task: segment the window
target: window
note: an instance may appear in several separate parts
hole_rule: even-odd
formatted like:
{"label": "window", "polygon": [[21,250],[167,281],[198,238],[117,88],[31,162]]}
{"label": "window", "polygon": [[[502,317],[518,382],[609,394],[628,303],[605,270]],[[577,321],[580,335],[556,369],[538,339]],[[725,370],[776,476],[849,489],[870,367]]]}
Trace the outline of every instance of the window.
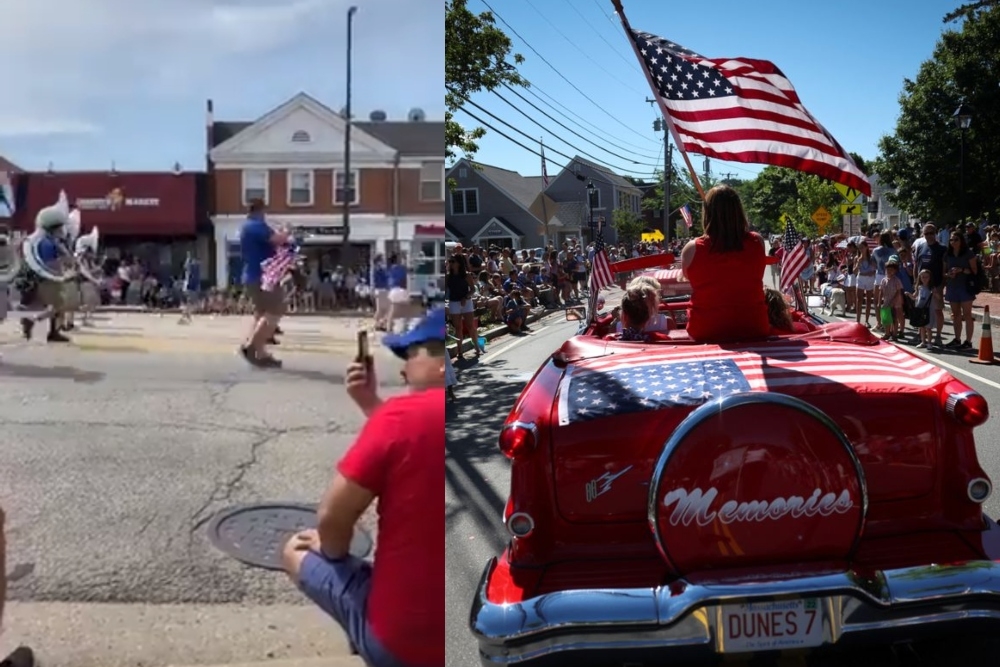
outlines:
{"label": "window", "polygon": [[351,170],[351,175],[350,182],[345,193],[345,180],[343,171],[335,171],[334,176],[334,204],[344,205],[346,199],[345,194],[349,196],[349,203],[356,206],[359,202],[359,174],[358,170]]}
{"label": "window", "polygon": [[479,213],[478,202],[478,189],[472,188],[466,189],[456,189],[451,192],[452,208],[452,213],[456,215],[474,215]]}
{"label": "window", "polygon": [[420,201],[444,201],[444,162],[426,162],[421,165],[420,192]]}
{"label": "window", "polygon": [[247,206],[255,199],[261,199],[267,204],[269,199],[268,174],[267,170],[245,170],[242,174],[242,189],[243,205]]}
{"label": "window", "polygon": [[290,170],[287,172],[288,184],[288,204],[291,206],[309,206],[313,204],[313,172],[308,170]]}
{"label": "window", "polygon": [[302,130],[298,130],[293,133],[291,140],[294,143],[307,143],[311,142],[311,138],[308,132]]}

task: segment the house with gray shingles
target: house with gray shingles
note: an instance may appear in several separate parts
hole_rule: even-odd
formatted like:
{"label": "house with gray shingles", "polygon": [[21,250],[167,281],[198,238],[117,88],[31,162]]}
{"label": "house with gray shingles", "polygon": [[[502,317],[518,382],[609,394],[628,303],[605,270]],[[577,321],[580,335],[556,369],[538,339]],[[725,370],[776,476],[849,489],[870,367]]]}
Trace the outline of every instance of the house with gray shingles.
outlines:
{"label": "house with gray shingles", "polygon": [[909,213],[902,211],[888,200],[885,194],[894,191],[881,182],[877,174],[870,174],[869,179],[872,190],[872,195],[868,202],[867,223],[874,224],[885,230],[908,225],[916,221]]}
{"label": "house with gray shingles", "polygon": [[642,215],[641,207],[642,191],[626,179],[607,168],[589,160],[576,156],[550,183],[544,194],[558,205],[555,218],[549,222],[560,238],[572,236],[589,238],[590,209],[588,205],[587,183],[593,183],[596,192],[593,213],[595,225],[603,219],[605,242],[617,242],[617,235],[611,225],[613,211],[617,208],[625,208],[632,211],[638,216]]}
{"label": "house with gray shingles", "polygon": [[543,246],[544,228],[541,218],[532,212],[532,207],[540,202],[543,186],[542,177],[525,177],[516,172],[462,158],[445,175],[454,185],[450,192],[446,218],[446,232],[450,239],[466,244],[493,245],[517,249]]}

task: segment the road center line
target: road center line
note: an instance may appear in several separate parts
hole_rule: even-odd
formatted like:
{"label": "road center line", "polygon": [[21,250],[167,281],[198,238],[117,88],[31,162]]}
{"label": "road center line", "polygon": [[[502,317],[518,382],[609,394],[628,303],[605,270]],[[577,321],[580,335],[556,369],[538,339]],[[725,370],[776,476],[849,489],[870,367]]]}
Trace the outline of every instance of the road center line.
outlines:
{"label": "road center line", "polygon": [[[524,336],[518,337],[509,344],[494,352],[486,355],[480,359],[480,363],[484,363],[487,362],[511,349],[523,341],[529,339],[531,336],[526,335]],[[533,330],[536,334],[546,329],[548,325],[547,325],[535,330]]]}

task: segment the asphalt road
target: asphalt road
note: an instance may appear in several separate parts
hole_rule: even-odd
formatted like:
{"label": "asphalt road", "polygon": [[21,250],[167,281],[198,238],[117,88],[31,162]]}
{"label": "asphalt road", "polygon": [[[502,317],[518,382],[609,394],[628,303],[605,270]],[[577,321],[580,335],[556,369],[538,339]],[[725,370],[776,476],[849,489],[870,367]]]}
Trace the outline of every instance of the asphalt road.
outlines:
{"label": "asphalt road", "polygon": [[[533,336],[495,340],[482,360],[459,366],[459,400],[448,412],[445,504],[447,571],[446,591],[448,620],[447,667],[469,667],[479,664],[475,644],[468,628],[468,614],[475,589],[487,560],[503,550],[508,538],[502,522],[502,513],[509,489],[509,466],[495,444],[499,428],[521,389],[541,363],[576,330],[576,323],[565,322],[560,312],[537,324]],[[827,663],[810,659],[808,664],[871,665],[880,667],[892,665],[995,665],[997,647],[985,647],[979,638],[961,638],[897,650],[875,650]],[[986,397],[992,407],[1000,412],[1000,366],[976,366],[967,361],[973,355],[952,353],[922,355],[939,364]],[[995,417],[977,430],[977,448],[982,465],[995,483],[1000,483],[1000,421]],[[988,515],[1000,516],[1000,497],[994,495],[986,504]],[[776,664],[806,664],[795,660]]]}
{"label": "asphalt road", "polygon": [[[353,352],[351,322],[331,320],[322,325],[288,321],[283,370],[253,370],[234,354],[245,320],[203,322],[191,329],[133,314],[105,320],[67,346],[14,342],[11,322],[3,326],[0,371],[0,498],[8,517],[8,569],[28,573],[11,584],[5,637],[18,636],[40,648],[49,665],[183,664],[340,654],[344,639],[329,620],[308,606],[282,574],[247,567],[216,550],[207,540],[206,524],[217,511],[234,505],[269,500],[316,502],[329,480],[333,465],[354,439],[364,420],[343,390],[343,373]],[[375,349],[386,396],[402,390],[398,362],[384,350]]]}

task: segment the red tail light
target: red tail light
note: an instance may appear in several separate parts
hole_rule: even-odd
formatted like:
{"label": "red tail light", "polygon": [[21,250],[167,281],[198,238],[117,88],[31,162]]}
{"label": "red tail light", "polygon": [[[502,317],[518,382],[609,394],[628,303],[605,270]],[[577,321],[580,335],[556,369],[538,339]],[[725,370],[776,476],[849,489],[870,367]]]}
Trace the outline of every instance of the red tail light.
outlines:
{"label": "red tail light", "polygon": [[534,424],[519,422],[513,422],[504,426],[499,436],[499,448],[506,457],[514,459],[531,452],[537,444],[537,429]]}
{"label": "red tail light", "polygon": [[958,382],[952,382],[945,389],[945,406],[946,412],[962,425],[972,428],[983,424],[989,419],[989,409],[986,399],[981,395]]}

